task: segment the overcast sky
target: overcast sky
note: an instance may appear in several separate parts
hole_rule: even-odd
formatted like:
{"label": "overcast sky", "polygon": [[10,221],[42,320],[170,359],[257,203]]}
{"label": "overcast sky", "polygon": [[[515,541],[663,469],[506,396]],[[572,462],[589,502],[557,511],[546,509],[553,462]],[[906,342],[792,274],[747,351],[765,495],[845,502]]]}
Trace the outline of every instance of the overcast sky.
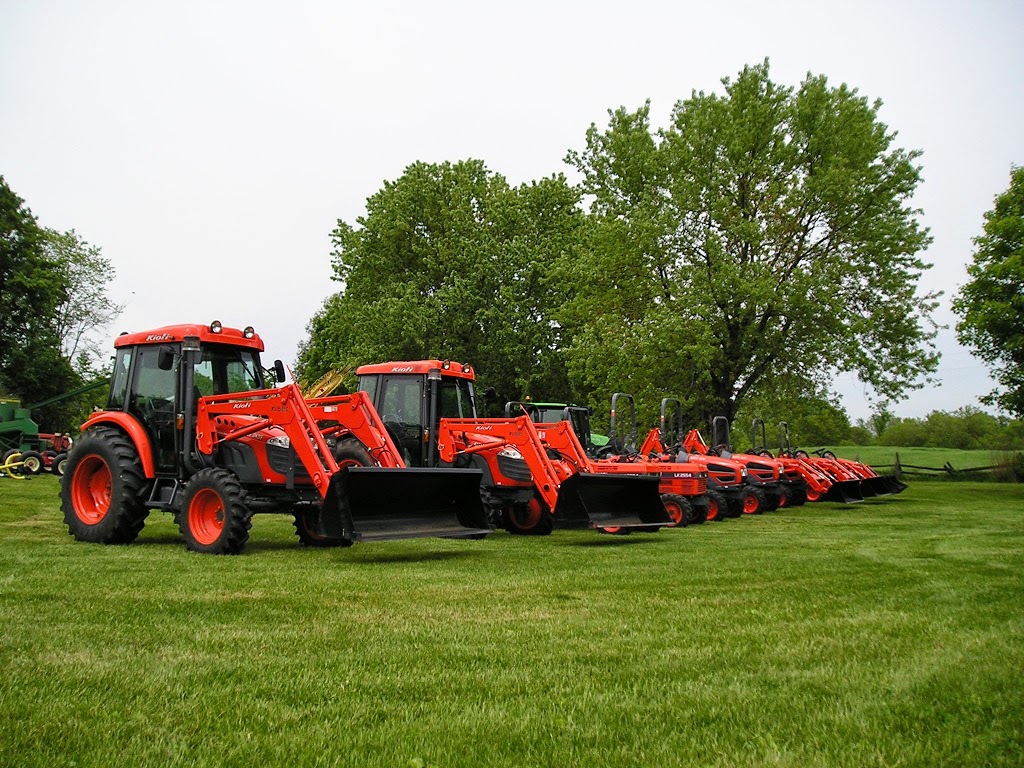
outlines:
{"label": "overcast sky", "polygon": [[[935,239],[924,258],[935,265],[922,282],[922,290],[946,290],[938,320],[951,327],[939,336],[941,384],[916,393],[894,408],[903,417],[969,405],[992,387],[984,366],[956,343],[948,298],[966,278],[965,268],[994,196],[1008,188],[1011,164],[1024,165],[1024,4],[1018,0],[947,2],[571,2],[200,2],[2,0],[0,4],[0,173],[46,227],[76,232],[110,259],[119,274],[110,296],[127,307],[110,333],[219,318],[227,325],[254,325],[267,343],[268,356],[292,364],[309,319],[338,284],[331,281],[329,233],[339,218],[354,224],[368,198],[412,163],[480,158],[514,185],[564,171],[567,150],[582,148],[589,124],[606,125],[608,108],[637,107],[650,98],[654,127],[666,126],[672,105],[697,90],[722,92],[720,79],[769,57],[774,81],[795,86],[811,71],[884,103],[879,117],[898,134],[897,146],[922,150],[923,182],[915,201]],[[869,415],[865,390],[848,374],[836,383],[851,419]]]}

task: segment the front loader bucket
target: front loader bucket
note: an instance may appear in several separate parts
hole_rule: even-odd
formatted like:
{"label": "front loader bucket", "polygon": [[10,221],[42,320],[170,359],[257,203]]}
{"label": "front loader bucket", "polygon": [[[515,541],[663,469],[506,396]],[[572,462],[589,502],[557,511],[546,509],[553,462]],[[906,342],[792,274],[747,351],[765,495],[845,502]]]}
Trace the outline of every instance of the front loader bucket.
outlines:
{"label": "front loader bucket", "polygon": [[480,494],[481,471],[473,469],[348,467],[332,475],[321,516],[322,535],[357,541],[369,541],[431,537],[464,537],[485,534],[493,530],[483,507]]}
{"label": "front loader bucket", "polygon": [[834,501],[842,503],[851,503],[864,501],[864,497],[861,490],[861,481],[857,480],[848,480],[844,481],[838,481],[832,484],[824,495],[824,500],[829,501]]}
{"label": "front loader bucket", "polygon": [[893,495],[901,493],[909,487],[899,480],[893,475],[884,475],[877,478],[883,481],[888,490],[887,493]]}
{"label": "front loader bucket", "polygon": [[875,478],[867,477],[862,477],[858,481],[862,495],[865,499],[876,497],[880,495],[885,495],[884,490],[879,487],[875,482]]}
{"label": "front loader bucket", "polygon": [[639,528],[672,524],[665,508],[659,491],[660,479],[657,475],[635,475],[592,473],[576,473],[561,484],[555,511],[556,524],[566,527],[601,528]]}

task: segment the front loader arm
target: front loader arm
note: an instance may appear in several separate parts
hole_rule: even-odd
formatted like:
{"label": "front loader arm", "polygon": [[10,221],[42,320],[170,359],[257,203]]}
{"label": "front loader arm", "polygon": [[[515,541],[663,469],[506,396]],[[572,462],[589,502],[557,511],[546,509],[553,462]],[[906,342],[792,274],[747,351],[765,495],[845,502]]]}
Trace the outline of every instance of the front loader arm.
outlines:
{"label": "front loader arm", "polygon": [[196,429],[197,448],[201,454],[210,455],[218,445],[243,438],[273,426],[281,428],[289,438],[290,444],[321,496],[326,495],[330,478],[339,469],[313,414],[296,384],[292,383],[280,388],[201,397],[198,402]]}

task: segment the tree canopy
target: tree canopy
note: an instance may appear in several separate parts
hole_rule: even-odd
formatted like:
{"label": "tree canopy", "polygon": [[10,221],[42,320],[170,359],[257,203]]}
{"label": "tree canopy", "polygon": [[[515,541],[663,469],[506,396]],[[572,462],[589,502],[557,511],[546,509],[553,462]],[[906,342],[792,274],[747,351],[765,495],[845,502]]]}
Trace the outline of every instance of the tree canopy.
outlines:
{"label": "tree canopy", "polygon": [[976,249],[971,263],[967,268],[969,279],[953,302],[954,311],[962,318],[957,326],[957,338],[990,366],[1003,390],[992,393],[983,400],[1024,418],[1024,168],[1013,168],[1009,188],[996,198],[993,209],[985,214],[983,234],[975,239]]}
{"label": "tree canopy", "polygon": [[[814,398],[817,423],[849,427],[828,402],[828,385],[838,371],[854,371],[885,400],[897,400],[937,366],[932,318],[936,295],[919,293],[917,283],[928,266],[918,256],[931,240],[910,202],[920,180],[917,152],[894,147],[895,135],[878,119],[880,104],[811,74],[796,89],[772,82],[767,61],[724,80],[724,94],[695,93],[675,105],[668,127],[652,129],[649,107],[611,110],[607,127],[590,126],[583,149],[566,155],[582,181],[573,189],[560,174],[514,188],[478,160],[439,164],[416,163],[368,199],[366,214],[353,225],[340,221],[333,234],[335,279],[344,285],[310,321],[308,341],[300,351],[299,372],[309,380],[332,368],[386,359],[446,356],[475,363],[483,379],[507,396],[574,400],[597,407],[597,424],[616,390],[635,394],[644,421],[656,414],[662,396],[679,396],[697,424],[719,414],[734,418],[744,404],[800,404]],[[762,414],[767,420],[793,417],[788,414]]]}
{"label": "tree canopy", "polygon": [[770,81],[768,62],[743,69],[735,81],[724,79],[725,95],[697,93],[675,105],[669,127],[652,132],[648,104],[635,111],[614,110],[605,129],[589,128],[585,150],[567,156],[580,173],[595,224],[592,245],[572,271],[577,296],[560,317],[567,326],[586,325],[569,352],[573,369],[583,368],[595,327],[628,354],[640,370],[657,349],[673,351],[668,370],[657,373],[660,386],[687,394],[694,415],[733,417],[744,400],[757,391],[788,385],[790,376],[821,388],[838,371],[854,371],[884,397],[896,399],[920,376],[934,370],[938,359],[932,348],[934,295],[919,296],[916,282],[927,266],[916,256],[930,241],[909,201],[919,181],[918,153],[892,147],[894,136],[878,119],[879,107],[846,86],[830,87],[824,77],[810,75],[796,90]]}
{"label": "tree canopy", "polygon": [[[105,297],[105,283],[113,277],[113,270],[97,249],[84,242],[74,232],[62,233],[42,228],[23,201],[0,176],[0,394],[15,396],[27,406],[72,391],[97,375],[99,359],[80,343],[102,319],[108,320],[120,310]],[[78,426],[81,403],[69,400],[35,410],[32,417],[45,429],[66,432]]]}
{"label": "tree canopy", "polygon": [[515,188],[476,160],[438,164],[415,163],[368,200],[366,214],[353,226],[341,220],[332,234],[334,278],[344,284],[343,290],[328,299],[309,325],[309,341],[300,349],[298,374],[309,381],[330,369],[395,359],[448,358],[472,363],[502,395],[515,399],[525,392],[563,395],[567,388],[565,371],[560,357],[561,331],[551,319],[559,290],[547,277],[547,265],[565,252],[576,251],[584,219],[576,194],[562,177],[555,176]]}

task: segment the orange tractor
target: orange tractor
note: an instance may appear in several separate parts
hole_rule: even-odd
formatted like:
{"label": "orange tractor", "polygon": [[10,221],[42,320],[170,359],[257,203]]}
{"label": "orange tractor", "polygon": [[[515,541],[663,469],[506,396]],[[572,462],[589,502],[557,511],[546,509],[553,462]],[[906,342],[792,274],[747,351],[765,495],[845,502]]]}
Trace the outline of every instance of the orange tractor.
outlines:
{"label": "orange tractor", "polygon": [[376,405],[390,434],[411,467],[476,467],[482,474],[481,495],[494,525],[516,534],[546,535],[555,527],[649,529],[672,523],[659,497],[657,479],[635,472],[617,474],[593,472],[580,445],[565,437],[566,424],[539,431],[526,415],[501,418],[477,418],[475,374],[470,365],[444,360],[424,360],[383,363],[358,367],[359,387]]}
{"label": "orange tractor", "polygon": [[[679,447],[664,426],[652,428],[639,449],[635,447],[638,432],[634,397],[625,393],[616,393],[612,395],[610,415],[608,445],[590,450],[603,462],[647,462],[659,467],[675,467],[677,471],[703,472],[707,474],[706,520],[719,521],[729,518],[762,511],[767,503],[760,490],[748,483],[745,468],[737,462],[697,454],[691,455]],[[626,403],[628,430],[621,430],[622,417],[619,401]],[[667,397],[662,403],[663,417],[666,402],[673,400]],[[688,466],[685,471],[680,464]]]}
{"label": "orange tractor", "polygon": [[[847,503],[863,501],[863,496],[859,479],[849,471],[832,462],[811,459],[806,452],[793,449],[790,440],[788,422],[780,422],[779,429],[780,450],[774,457],[782,463],[786,472],[798,473],[806,484],[806,497],[809,502],[828,501]],[[774,456],[765,444],[764,422],[756,418],[753,423],[752,447],[748,453],[769,458]],[[760,427],[760,442],[758,442],[758,433]]]}
{"label": "orange tractor", "polygon": [[[349,545],[355,541],[423,537],[478,537],[492,531],[479,496],[481,472],[469,469],[409,469],[365,393],[305,400],[295,383],[273,389],[259,360],[265,345],[252,329],[225,328],[217,321],[209,325],[176,325],[120,336],[115,342],[116,357],[106,408],[91,415],[69,453],[60,491],[65,522],[75,539],[100,543],[126,543],[135,540],[152,508],[173,513],[187,546],[194,551],[216,554],[239,554],[248,539],[252,515],[263,511],[292,514],[300,542],[314,546]],[[284,366],[275,361],[276,381],[284,381]]]}
{"label": "orange tractor", "polygon": [[[573,461],[587,467],[590,472],[606,474],[644,474],[658,476],[662,501],[675,527],[702,523],[709,519],[723,519],[727,503],[720,493],[709,488],[709,483],[714,483],[704,466],[684,467],[660,457],[645,457],[636,451],[622,446],[614,435],[615,420],[613,415],[611,436],[605,437],[600,445],[593,444],[589,418],[591,412],[585,407],[548,403],[538,406],[533,403],[514,401],[505,405],[506,415],[518,410],[528,415],[547,446],[560,454],[574,456]],[[619,401],[617,395],[613,400],[613,411]],[[611,531],[605,526],[605,532],[625,533],[618,530]]]}
{"label": "orange tractor", "polygon": [[[862,498],[899,494],[908,487],[893,475],[882,476],[863,463],[837,457],[834,452],[826,449],[819,449],[810,453],[790,447],[788,426],[787,422],[780,422],[780,446],[785,446],[788,453],[801,460],[827,473],[838,480],[846,482],[857,481]],[[755,420],[755,432],[757,423]]]}

